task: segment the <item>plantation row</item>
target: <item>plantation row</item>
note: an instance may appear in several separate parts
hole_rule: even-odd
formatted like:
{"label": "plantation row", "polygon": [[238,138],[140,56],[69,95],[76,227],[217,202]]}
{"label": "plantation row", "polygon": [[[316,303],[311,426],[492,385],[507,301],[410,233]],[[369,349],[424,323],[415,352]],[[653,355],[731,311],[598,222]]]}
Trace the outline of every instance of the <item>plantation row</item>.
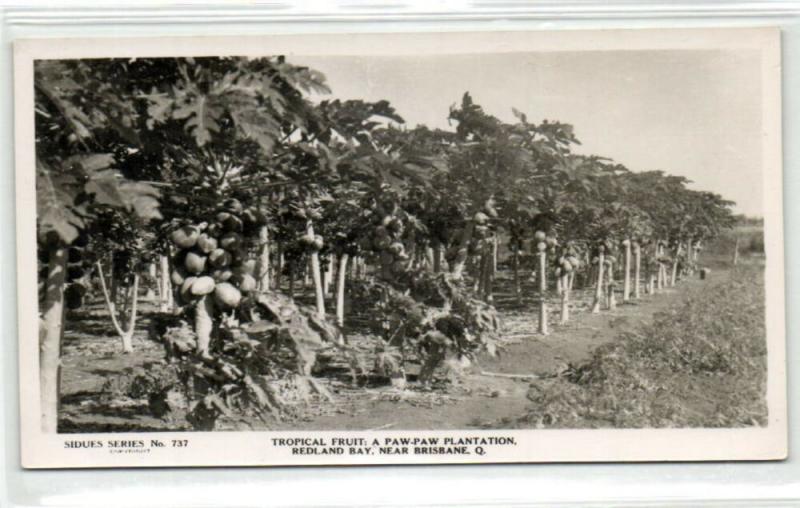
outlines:
{"label": "plantation row", "polygon": [[[375,339],[375,367],[402,387],[407,361],[421,363],[420,381],[428,382],[446,358],[467,358],[492,347],[499,325],[492,299],[499,249],[507,250],[519,301],[523,277],[535,277],[539,287],[539,332],[547,334],[547,296],[554,290],[561,296],[560,321],[569,320],[570,292],[576,281],[595,288],[593,312],[615,307],[620,280],[623,301],[672,284],[683,274],[693,272],[701,247],[732,223],[730,203],[713,193],[690,190],[686,179],[658,171],[634,172],[606,158],[575,154],[576,139],[570,125],[546,120],[536,125],[515,109],[513,124],[487,114],[467,93],[448,113],[455,131],[402,126],[403,120],[387,101],[309,101],[308,94],[328,92],[322,75],[279,58],[234,58],[43,61],[36,63],[37,189],[41,319],[42,402],[45,430],[56,429],[58,361],[66,307],[77,310],[90,295],[101,293],[125,351],[131,351],[141,285],[158,295],[162,314],[152,317],[152,334],[166,345],[174,376],[169,380],[191,400],[190,418],[197,428],[212,428],[219,415],[279,412],[282,404],[274,382],[295,375],[325,396],[325,390],[309,376],[318,351],[331,344],[352,360],[342,329],[347,320],[346,299],[367,316]],[[308,277],[314,289],[313,307],[295,302],[296,282]],[[335,309],[326,309],[325,293],[335,284]],[[356,374],[365,367],[352,363]]]}

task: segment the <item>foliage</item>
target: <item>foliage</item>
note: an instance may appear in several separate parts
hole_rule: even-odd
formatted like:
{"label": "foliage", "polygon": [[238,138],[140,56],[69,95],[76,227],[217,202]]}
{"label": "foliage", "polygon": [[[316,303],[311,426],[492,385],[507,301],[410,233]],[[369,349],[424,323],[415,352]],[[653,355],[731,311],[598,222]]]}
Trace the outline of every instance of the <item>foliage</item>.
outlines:
{"label": "foliage", "polygon": [[407,290],[400,290],[397,285],[379,280],[366,281],[355,284],[353,291],[353,299],[363,305],[368,315],[375,316],[368,321],[371,330],[382,342],[378,344],[378,351],[393,349],[399,352],[400,356],[394,360],[400,369],[406,356],[414,355],[424,367],[422,376],[424,381],[429,381],[437,368],[447,355],[471,358],[483,350],[494,354],[496,337],[500,324],[496,311],[490,306],[474,297],[461,281],[455,280],[448,274],[435,274],[424,272],[408,279]]}

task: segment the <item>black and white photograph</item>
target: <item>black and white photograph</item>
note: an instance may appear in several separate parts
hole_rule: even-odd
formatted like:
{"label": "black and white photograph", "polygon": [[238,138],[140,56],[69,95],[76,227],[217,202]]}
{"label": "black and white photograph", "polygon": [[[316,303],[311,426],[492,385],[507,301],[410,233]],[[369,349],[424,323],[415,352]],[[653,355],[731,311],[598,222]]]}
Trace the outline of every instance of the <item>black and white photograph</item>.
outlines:
{"label": "black and white photograph", "polygon": [[779,33],[770,29],[688,30],[565,33],[379,34],[176,39],[25,41],[17,44],[16,75],[20,370],[24,467],[532,462],[560,461],[781,459],[786,447]]}

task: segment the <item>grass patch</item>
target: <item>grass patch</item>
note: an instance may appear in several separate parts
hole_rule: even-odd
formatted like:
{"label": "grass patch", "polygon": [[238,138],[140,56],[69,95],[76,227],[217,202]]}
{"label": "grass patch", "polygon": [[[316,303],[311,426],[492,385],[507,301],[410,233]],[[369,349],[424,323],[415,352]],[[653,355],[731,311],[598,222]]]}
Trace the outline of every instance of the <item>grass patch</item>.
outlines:
{"label": "grass patch", "polygon": [[596,350],[590,360],[580,366],[571,366],[562,377],[533,383],[528,394],[533,406],[528,413],[517,421],[516,426],[524,428],[574,428],[731,427],[762,426],[767,424],[765,310],[763,265],[753,263],[736,267],[722,280],[691,289],[681,304],[655,315],[653,321]]}

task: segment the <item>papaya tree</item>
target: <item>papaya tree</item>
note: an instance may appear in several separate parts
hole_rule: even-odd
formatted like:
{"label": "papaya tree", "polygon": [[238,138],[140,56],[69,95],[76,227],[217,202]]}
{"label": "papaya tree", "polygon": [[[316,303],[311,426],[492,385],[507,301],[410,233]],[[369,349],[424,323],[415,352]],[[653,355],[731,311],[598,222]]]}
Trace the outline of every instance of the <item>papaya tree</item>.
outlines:
{"label": "papaya tree", "polygon": [[47,265],[44,281],[45,288],[40,323],[40,379],[42,423],[44,432],[56,432],[59,397],[59,359],[64,327],[64,304],[68,250],[97,218],[98,207],[110,207],[132,213],[144,220],[159,218],[158,190],[148,183],[127,177],[119,169],[131,151],[140,148],[134,133],[141,120],[132,102],[114,93],[112,76],[92,67],[89,61],[37,61],[34,67],[36,150],[37,231],[39,246]]}

